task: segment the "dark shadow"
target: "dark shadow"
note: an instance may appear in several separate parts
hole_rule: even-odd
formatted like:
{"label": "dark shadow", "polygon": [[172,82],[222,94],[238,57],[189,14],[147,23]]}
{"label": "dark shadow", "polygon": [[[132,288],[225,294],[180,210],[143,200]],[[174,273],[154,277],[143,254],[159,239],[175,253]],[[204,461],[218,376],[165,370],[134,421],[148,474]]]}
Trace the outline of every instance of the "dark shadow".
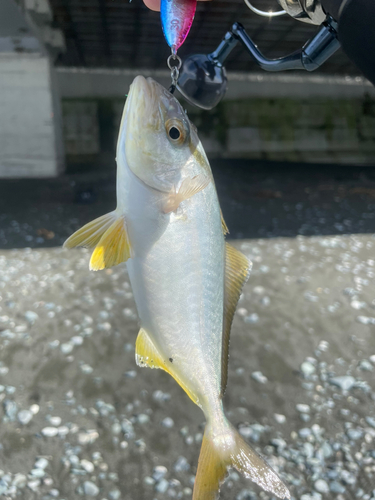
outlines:
{"label": "dark shadow", "polygon": [[[298,164],[226,159],[211,162],[223,213],[230,231],[230,238],[264,238],[361,233],[375,233],[375,168],[329,165]],[[0,248],[47,247],[60,246],[69,235],[85,223],[115,208],[116,204],[115,183],[115,170],[109,168],[78,174],[71,174],[52,179],[1,180],[0,185]]]}

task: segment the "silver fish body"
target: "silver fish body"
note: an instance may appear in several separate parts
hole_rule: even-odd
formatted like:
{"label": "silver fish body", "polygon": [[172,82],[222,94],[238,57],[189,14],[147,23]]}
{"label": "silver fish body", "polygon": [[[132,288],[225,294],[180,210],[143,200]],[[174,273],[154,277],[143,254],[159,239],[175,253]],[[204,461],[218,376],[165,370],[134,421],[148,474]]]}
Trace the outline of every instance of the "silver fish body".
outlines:
{"label": "silver fish body", "polygon": [[117,207],[115,211],[85,226],[66,242],[67,247],[85,245],[95,247],[90,266],[95,270],[126,261],[129,276],[140,319],[141,327],[136,344],[136,361],[138,365],[163,369],[172,375],[194,402],[202,408],[207,421],[193,495],[194,500],[214,500],[229,467],[234,467],[268,491],[281,498],[290,498],[289,491],[275,473],[258,454],[247,445],[225,417],[222,404],[222,396],[226,386],[229,334],[234,311],[243,285],[249,276],[250,264],[242,254],[225,242],[220,207],[209,164],[195,129],[174,97],[153,80],[137,77],[131,87],[121,123],[117,151]]}

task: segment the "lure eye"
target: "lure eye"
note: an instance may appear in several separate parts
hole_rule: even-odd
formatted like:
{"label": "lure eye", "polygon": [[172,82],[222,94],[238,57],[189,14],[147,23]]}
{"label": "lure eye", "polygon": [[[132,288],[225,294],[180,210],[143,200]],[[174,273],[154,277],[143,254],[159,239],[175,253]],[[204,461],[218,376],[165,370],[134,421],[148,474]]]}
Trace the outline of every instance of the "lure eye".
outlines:
{"label": "lure eye", "polygon": [[183,126],[183,124],[178,121],[174,119],[172,120],[168,120],[166,123],[166,131],[169,139],[172,143],[177,145],[181,145],[185,142],[186,136],[186,132]]}

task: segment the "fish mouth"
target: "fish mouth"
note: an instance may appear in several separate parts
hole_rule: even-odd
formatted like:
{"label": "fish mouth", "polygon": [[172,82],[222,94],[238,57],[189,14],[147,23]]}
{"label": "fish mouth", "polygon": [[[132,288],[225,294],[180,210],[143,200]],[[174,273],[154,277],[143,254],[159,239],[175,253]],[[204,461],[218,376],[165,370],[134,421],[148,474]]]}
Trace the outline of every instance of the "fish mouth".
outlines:
{"label": "fish mouth", "polygon": [[158,97],[158,92],[157,83],[153,80],[140,75],[136,77],[131,85],[127,101],[129,117],[128,118],[128,127],[133,130],[156,125],[159,120]]}

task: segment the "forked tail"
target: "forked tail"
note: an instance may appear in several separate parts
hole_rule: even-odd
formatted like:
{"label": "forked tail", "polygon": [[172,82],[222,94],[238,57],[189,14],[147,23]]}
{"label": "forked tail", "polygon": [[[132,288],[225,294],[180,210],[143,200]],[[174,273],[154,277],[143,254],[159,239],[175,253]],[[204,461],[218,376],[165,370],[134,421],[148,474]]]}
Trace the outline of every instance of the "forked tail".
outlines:
{"label": "forked tail", "polygon": [[290,493],[288,489],[278,476],[259,454],[248,445],[233,426],[227,421],[225,421],[225,426],[217,433],[208,422],[206,427],[199,458],[198,467],[193,494],[193,500],[214,500],[218,498],[220,487],[224,480],[229,468],[234,468],[246,477],[257,483],[260,487],[281,499],[290,499]]}

